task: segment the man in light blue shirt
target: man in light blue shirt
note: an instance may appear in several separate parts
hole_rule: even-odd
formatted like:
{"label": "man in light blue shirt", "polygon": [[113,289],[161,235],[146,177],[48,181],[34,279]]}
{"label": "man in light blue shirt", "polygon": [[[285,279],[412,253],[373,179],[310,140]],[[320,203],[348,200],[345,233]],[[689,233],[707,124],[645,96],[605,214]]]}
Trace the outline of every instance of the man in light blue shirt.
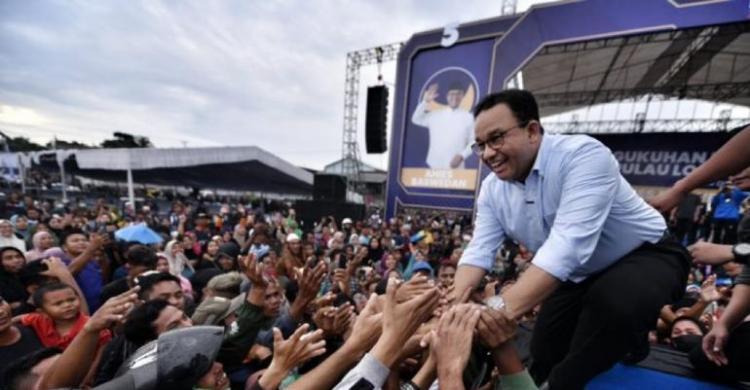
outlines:
{"label": "man in light blue shirt", "polygon": [[534,332],[531,349],[534,363],[530,370],[538,384],[548,380],[550,388],[570,389],[583,388],[590,379],[609,368],[646,339],[647,331],[654,327],[661,307],[680,298],[689,271],[689,255],[676,241],[665,238],[666,224],[662,216],[637,195],[620,173],[618,164],[611,151],[598,141],[585,135],[544,135],[534,97],[528,91],[508,90],[487,96],[475,109],[475,151],[493,172],[483,181],[477,201],[474,235],[460,260],[455,279],[457,297],[475,287],[492,266],[497,249],[506,238],[511,238],[535,253],[531,266],[522,274],[517,283],[491,304],[516,319],[544,301]]}

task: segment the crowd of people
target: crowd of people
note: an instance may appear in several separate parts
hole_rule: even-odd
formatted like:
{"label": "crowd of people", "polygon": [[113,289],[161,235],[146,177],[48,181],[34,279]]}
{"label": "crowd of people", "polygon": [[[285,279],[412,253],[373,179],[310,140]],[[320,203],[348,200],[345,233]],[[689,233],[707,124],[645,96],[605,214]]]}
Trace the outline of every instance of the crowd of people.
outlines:
{"label": "crowd of people", "polygon": [[[440,213],[400,215],[388,220],[325,217],[311,226],[301,226],[292,207],[268,213],[236,200],[223,202],[215,213],[205,202],[188,198],[173,201],[171,211],[160,214],[148,206],[116,205],[100,200],[94,206],[53,209],[58,200],[15,194],[7,198],[0,231],[0,389],[119,388],[105,386],[128,378],[130,388],[219,389],[426,389],[430,388],[459,389],[531,389],[559,384],[557,363],[578,346],[558,346],[589,335],[535,337],[529,348],[528,340],[534,327],[550,328],[550,310],[561,303],[559,290],[569,294],[592,294],[606,277],[584,275],[576,283],[575,269],[561,276],[551,299],[520,300],[520,286],[535,278],[549,255],[505,235],[501,243],[488,243],[486,212],[475,220]],[[649,326],[647,341],[686,353],[699,376],[727,383],[750,380],[750,323],[745,321],[750,308],[750,267],[743,270],[735,243],[750,243],[750,209],[744,201],[750,188],[750,170],[716,169],[699,169],[651,202],[669,217],[671,230],[686,249],[658,249],[691,257],[689,267],[672,275],[680,291]],[[158,244],[116,240],[116,230],[141,222],[163,237]],[[688,194],[699,185],[731,175],[730,181],[701,208],[702,199]],[[626,363],[638,362],[649,353],[637,340],[622,345]],[[469,285],[464,272],[480,250],[493,253],[481,262],[482,274]],[[496,138],[480,148],[504,148]],[[158,356],[158,370],[142,370]],[[503,162],[496,165],[499,178],[508,169]],[[746,146],[748,129],[735,137]],[[560,356],[539,357],[558,348]],[[202,339],[200,331],[219,334]],[[662,237],[649,251],[666,242]],[[537,370],[526,369],[536,359]],[[647,275],[652,268],[635,269]],[[656,302],[639,302],[646,308]],[[584,304],[598,300],[587,297]]]}

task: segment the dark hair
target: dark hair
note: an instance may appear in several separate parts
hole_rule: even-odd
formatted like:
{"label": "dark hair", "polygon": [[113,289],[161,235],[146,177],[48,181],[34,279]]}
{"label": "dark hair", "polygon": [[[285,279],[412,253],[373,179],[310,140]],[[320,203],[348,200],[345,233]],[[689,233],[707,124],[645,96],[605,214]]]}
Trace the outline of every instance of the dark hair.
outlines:
{"label": "dark hair", "polygon": [[40,285],[46,283],[51,280],[57,280],[41,273],[48,270],[48,266],[40,260],[34,260],[26,263],[19,273],[18,278],[25,288],[31,285]]}
{"label": "dark hair", "polygon": [[518,125],[525,125],[532,120],[540,121],[539,111],[537,103],[534,97],[529,91],[517,89],[508,89],[500,92],[485,96],[475,107],[473,111],[475,118],[482,112],[490,109],[500,104],[506,104],[520,124]]}
{"label": "dark hair", "polygon": [[145,266],[150,269],[155,269],[158,258],[155,250],[149,247],[143,245],[137,244],[139,245],[134,245],[127,250],[125,257],[128,264],[135,265],[140,265]]}
{"label": "dark hair", "polygon": [[24,390],[29,386],[26,386],[30,380],[36,380],[36,375],[32,373],[33,368],[41,362],[63,352],[59,349],[55,348],[45,348],[33,352],[20,358],[6,367],[3,377],[4,388],[8,390]]}
{"label": "dark hair", "polygon": [[42,307],[44,302],[44,298],[47,293],[69,289],[73,291],[77,296],[77,293],[75,289],[69,285],[64,283],[58,282],[53,282],[41,285],[32,295],[32,301],[35,307],[40,308]]}
{"label": "dark hair", "polygon": [[704,336],[707,332],[706,328],[701,322],[694,318],[689,316],[679,316],[673,320],[669,330],[670,337],[675,326],[678,322],[687,321],[691,322],[698,326]]}
{"label": "dark hair", "polygon": [[139,294],[139,298],[142,300],[147,301],[149,295],[156,284],[167,281],[175,282],[180,287],[180,280],[175,276],[166,272],[156,272],[146,275],[137,277],[136,282],[141,288]]}
{"label": "dark hair", "polygon": [[68,229],[64,230],[60,238],[60,242],[61,246],[65,245],[68,238],[73,235],[82,235],[86,238],[86,234],[81,229],[77,229],[73,228],[74,229]]}
{"label": "dark hair", "polygon": [[161,313],[169,304],[164,300],[158,299],[156,300],[148,301],[134,309],[127,317],[123,330],[124,336],[131,342],[140,346],[158,337],[156,330],[153,324],[158,318]]}

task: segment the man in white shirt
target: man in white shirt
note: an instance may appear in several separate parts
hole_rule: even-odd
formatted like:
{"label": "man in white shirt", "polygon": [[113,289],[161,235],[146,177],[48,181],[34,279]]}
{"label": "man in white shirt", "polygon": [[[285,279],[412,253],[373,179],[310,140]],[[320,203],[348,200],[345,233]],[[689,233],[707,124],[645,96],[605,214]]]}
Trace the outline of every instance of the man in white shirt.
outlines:
{"label": "man in white shirt", "polygon": [[471,145],[473,141],[473,130],[474,120],[472,114],[461,108],[460,105],[465,95],[465,88],[459,83],[452,83],[446,95],[447,107],[430,111],[430,106],[438,96],[438,83],[429,86],[425,92],[423,98],[414,111],[412,121],[415,125],[427,127],[429,131],[429,143],[426,164],[433,169],[453,169],[463,167],[463,161],[471,155]]}
{"label": "man in white shirt", "polygon": [[489,305],[516,319],[543,302],[535,327],[531,347],[533,362],[530,372],[537,383],[547,382],[551,389],[581,389],[596,375],[607,370],[629,353],[633,361],[645,357],[647,332],[655,326],[661,307],[679,299],[684,291],[690,264],[689,253],[666,234],[666,224],[662,216],[638,196],[619,171],[619,166],[611,151],[598,141],[585,135],[545,135],[539,120],[538,106],[530,92],[519,90],[507,90],[487,97],[475,107],[476,122],[474,150],[493,173],[484,180],[478,197],[474,234],[460,261],[455,277],[456,296],[464,298],[492,266],[497,249],[508,237],[524,245],[535,255],[530,266],[513,286],[499,296],[491,298]]}

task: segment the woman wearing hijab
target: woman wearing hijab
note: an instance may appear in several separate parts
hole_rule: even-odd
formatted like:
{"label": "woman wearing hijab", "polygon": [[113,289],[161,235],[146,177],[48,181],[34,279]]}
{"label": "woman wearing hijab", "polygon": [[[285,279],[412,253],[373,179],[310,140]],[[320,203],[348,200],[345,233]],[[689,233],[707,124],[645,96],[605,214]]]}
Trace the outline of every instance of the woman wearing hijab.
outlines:
{"label": "woman wearing hijab", "polygon": [[11,246],[16,248],[23,253],[26,251],[26,244],[22,239],[15,235],[13,226],[10,221],[6,219],[2,219],[0,222],[0,247],[4,247]]}
{"label": "woman wearing hijab", "polygon": [[11,305],[14,316],[30,311],[26,303],[28,299],[28,294],[19,277],[21,271],[26,263],[24,255],[18,248],[11,246],[0,247],[0,296]]}
{"label": "woman wearing hijab", "polygon": [[30,261],[36,260],[42,258],[45,251],[49,249],[54,247],[54,239],[50,233],[46,231],[38,231],[33,235],[32,239],[33,249],[32,249],[26,253],[26,258]]}
{"label": "woman wearing hijab", "polygon": [[171,240],[166,246],[164,252],[169,264],[169,272],[176,276],[184,276],[188,279],[195,271],[184,252],[183,244],[176,240]]}

